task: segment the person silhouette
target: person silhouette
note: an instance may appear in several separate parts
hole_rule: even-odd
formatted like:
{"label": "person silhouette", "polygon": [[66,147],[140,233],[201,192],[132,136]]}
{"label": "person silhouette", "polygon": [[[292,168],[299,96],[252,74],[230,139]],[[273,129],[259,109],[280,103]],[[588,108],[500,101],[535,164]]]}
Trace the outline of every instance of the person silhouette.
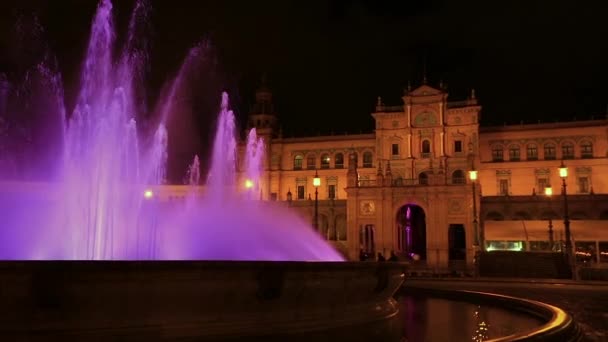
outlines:
{"label": "person silhouette", "polygon": [[398,261],[398,259],[395,253],[393,252],[395,251],[391,251],[391,254],[388,260],[389,261]]}

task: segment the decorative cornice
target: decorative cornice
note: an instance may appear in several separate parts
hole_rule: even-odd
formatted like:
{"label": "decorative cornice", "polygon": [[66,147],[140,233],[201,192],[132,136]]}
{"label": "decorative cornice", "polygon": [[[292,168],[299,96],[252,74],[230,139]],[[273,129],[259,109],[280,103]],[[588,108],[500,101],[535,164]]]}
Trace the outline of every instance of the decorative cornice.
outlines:
{"label": "decorative cornice", "polygon": [[459,129],[458,131],[451,134],[452,137],[463,137],[467,135],[465,133],[460,131]]}
{"label": "decorative cornice", "polygon": [[584,166],[580,167],[576,167],[575,170],[577,174],[591,174],[592,170],[592,168],[587,166]]}
{"label": "decorative cornice", "polygon": [[549,175],[550,173],[550,169],[548,168],[538,168],[536,169],[535,170],[535,175],[539,176],[540,175]]}

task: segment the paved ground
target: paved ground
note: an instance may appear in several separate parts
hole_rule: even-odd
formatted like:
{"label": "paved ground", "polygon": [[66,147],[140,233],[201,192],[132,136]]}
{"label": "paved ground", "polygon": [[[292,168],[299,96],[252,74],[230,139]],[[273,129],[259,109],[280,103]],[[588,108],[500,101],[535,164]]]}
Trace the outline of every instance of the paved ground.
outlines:
{"label": "paved ground", "polygon": [[536,300],[560,307],[572,315],[584,332],[587,341],[608,341],[608,282],[578,282],[555,280],[531,280],[527,281],[503,279],[480,279],[476,280],[466,279],[406,279],[405,286],[430,287],[436,287],[460,290],[483,291]]}

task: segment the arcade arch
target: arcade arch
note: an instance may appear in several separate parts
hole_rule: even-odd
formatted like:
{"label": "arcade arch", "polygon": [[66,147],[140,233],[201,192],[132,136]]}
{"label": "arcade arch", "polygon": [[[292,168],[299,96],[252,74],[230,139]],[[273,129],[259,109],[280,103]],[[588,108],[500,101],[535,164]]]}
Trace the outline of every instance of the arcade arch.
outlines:
{"label": "arcade arch", "polygon": [[406,204],[399,208],[396,215],[397,248],[399,253],[413,259],[426,260],[426,220],[425,213],[422,207],[414,204]]}

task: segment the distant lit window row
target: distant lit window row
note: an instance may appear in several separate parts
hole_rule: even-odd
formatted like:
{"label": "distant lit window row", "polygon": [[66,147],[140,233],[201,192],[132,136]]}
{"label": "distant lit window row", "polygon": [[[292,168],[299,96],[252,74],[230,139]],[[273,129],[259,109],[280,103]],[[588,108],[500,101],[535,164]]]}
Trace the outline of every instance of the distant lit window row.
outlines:
{"label": "distant lit window row", "polygon": [[[430,139],[423,139],[420,143],[417,150],[420,158],[430,158],[433,156],[433,152]],[[456,155],[460,155],[464,153],[464,145],[462,140],[456,140],[452,142],[452,151],[450,151]],[[391,146],[391,155],[393,159],[399,159],[402,157],[400,148],[400,144],[394,142]],[[413,148],[414,156],[415,154],[416,148]]]}
{"label": "distant lit window row", "polygon": [[[536,160],[540,160],[539,150],[542,150],[542,160],[554,160],[558,159],[558,147],[560,152],[559,159],[575,159],[577,156],[584,159],[593,158],[593,145],[591,141],[582,141],[575,149],[575,144],[570,141],[566,141],[559,144],[549,142],[542,145],[534,144],[530,144],[523,146],[516,144],[505,146],[498,144],[492,146],[492,162],[500,162],[505,161],[505,150],[508,152],[508,158],[506,161],[518,161],[523,160],[521,157],[523,151],[525,151],[526,160],[531,161]],[[578,156],[576,152],[578,149]]]}
{"label": "distant lit window row", "polygon": [[[294,158],[293,163],[293,170],[301,170],[305,169],[309,170],[313,170],[318,168],[323,169],[328,169],[332,167],[338,169],[349,167],[345,162],[345,153],[337,153],[332,156],[328,153],[324,153],[320,155],[320,162],[319,164],[317,155],[313,153],[310,153],[305,155],[301,154],[297,154]],[[354,152],[355,159],[358,167],[369,168],[374,167],[373,162],[373,154],[369,151],[363,152],[363,159],[362,164],[359,165],[358,160],[358,154]]]}
{"label": "distant lit window row", "polygon": [[[589,194],[593,193],[593,188],[591,182],[591,178],[590,174],[578,174],[573,177],[575,184],[574,190],[576,194]],[[499,177],[497,180],[497,194],[501,196],[508,196],[512,195],[511,182],[511,177]],[[533,194],[543,195],[546,187],[552,187],[548,176],[536,177],[535,186],[531,188]],[[519,193],[519,195],[528,195]],[[552,190],[557,192],[557,189]],[[559,187],[559,185],[553,185],[555,186]]]}

